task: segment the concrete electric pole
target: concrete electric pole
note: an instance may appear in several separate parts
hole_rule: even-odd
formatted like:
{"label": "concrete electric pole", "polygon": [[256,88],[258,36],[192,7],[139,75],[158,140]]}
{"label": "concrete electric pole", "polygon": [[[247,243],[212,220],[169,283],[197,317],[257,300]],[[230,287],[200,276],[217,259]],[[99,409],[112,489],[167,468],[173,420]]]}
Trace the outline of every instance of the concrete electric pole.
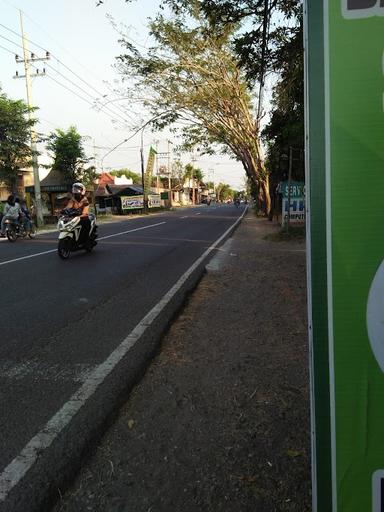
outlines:
{"label": "concrete electric pole", "polygon": [[171,145],[171,143],[173,147],[173,143],[171,140],[167,140],[168,158],[168,166],[167,164],[168,170],[168,181],[169,197],[170,205],[172,208],[172,187],[171,183],[172,173],[172,162]]}
{"label": "concrete electric pole", "polygon": [[[23,63],[24,65],[25,75],[19,75],[18,71],[13,78],[25,78],[26,82],[27,99],[27,103],[30,108],[33,108],[32,99],[32,90],[31,77],[45,76],[45,68],[41,73],[38,69],[35,73],[31,74],[30,69],[30,62],[45,61],[51,57],[48,51],[44,57],[37,57],[32,53],[28,57],[27,39],[24,33],[22,12],[20,10],[20,19],[23,50],[23,59],[21,59],[16,55],[15,59],[17,63]],[[32,161],[34,180],[35,202],[37,222],[37,226],[40,227],[44,225],[42,206],[39,171],[37,152],[36,133],[31,126],[31,139]],[[29,119],[33,118],[31,109],[29,112]]]}

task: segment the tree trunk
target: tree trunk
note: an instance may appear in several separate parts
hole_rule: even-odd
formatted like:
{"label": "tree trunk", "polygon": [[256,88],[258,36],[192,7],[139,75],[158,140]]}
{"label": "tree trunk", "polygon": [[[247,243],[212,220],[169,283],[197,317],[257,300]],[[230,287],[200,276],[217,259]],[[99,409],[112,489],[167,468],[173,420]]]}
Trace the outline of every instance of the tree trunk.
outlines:
{"label": "tree trunk", "polygon": [[261,180],[260,183],[263,194],[265,216],[269,217],[271,210],[271,199],[270,195],[269,178],[268,174],[267,173],[266,177]]}
{"label": "tree trunk", "polygon": [[265,168],[264,161],[257,157],[255,159],[250,152],[245,151],[238,156],[242,163],[248,177],[255,183],[258,191],[258,203],[262,202],[265,215],[268,217],[271,210],[271,202],[269,180],[269,175]]}

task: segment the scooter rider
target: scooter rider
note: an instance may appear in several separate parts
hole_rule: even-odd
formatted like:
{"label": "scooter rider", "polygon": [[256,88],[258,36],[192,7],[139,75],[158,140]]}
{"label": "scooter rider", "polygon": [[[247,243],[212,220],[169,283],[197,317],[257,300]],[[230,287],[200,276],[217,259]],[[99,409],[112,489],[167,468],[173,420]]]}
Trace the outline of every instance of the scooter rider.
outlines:
{"label": "scooter rider", "polygon": [[85,198],[86,188],[82,183],[77,182],[72,185],[72,197],[69,201],[66,207],[68,209],[72,208],[81,210],[80,218],[81,228],[79,239],[79,244],[84,244],[86,241],[89,235],[91,224],[89,217],[89,203],[86,197]]}
{"label": "scooter rider", "polygon": [[17,199],[14,195],[10,195],[8,198],[4,208],[3,216],[1,222],[1,236],[4,237],[5,235],[5,220],[10,219],[17,222],[20,214],[21,208],[20,210],[20,205]]}

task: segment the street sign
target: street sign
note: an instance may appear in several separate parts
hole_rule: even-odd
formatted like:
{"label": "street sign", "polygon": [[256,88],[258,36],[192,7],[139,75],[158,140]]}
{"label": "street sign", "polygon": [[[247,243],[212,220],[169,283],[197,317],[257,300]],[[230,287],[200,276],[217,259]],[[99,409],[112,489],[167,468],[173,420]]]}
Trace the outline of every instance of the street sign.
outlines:
{"label": "street sign", "polygon": [[[384,83],[383,66],[384,0],[306,0],[306,34],[307,134],[309,138],[307,161],[309,184],[309,305],[313,360],[312,375],[312,414],[315,437],[313,441],[314,455],[314,510],[318,512],[384,512],[384,290],[384,120],[383,103]],[[322,383],[328,388],[325,367],[329,358],[329,397],[318,395]],[[326,241],[326,254],[317,259],[314,249],[319,240]],[[316,175],[315,155],[325,163],[325,174]],[[328,329],[324,330],[324,320],[315,308],[326,308]],[[331,471],[331,487],[325,499],[319,495],[328,487],[328,472]],[[327,281],[321,286],[318,278],[326,272]],[[316,438],[323,435],[325,445],[321,447]],[[326,228],[325,234],[319,226],[321,217]],[[326,408],[329,404],[330,421],[328,426]],[[331,453],[330,462],[322,451]],[[320,203],[326,200],[326,212]],[[321,185],[316,191],[314,181]],[[323,122],[324,132],[318,128]],[[328,351],[323,347],[328,342]]]}
{"label": "street sign", "polygon": [[291,181],[290,184],[287,180],[279,184],[279,189],[282,194],[282,224],[284,225],[287,221],[289,215],[290,224],[295,223],[305,223],[305,183],[303,182]]}

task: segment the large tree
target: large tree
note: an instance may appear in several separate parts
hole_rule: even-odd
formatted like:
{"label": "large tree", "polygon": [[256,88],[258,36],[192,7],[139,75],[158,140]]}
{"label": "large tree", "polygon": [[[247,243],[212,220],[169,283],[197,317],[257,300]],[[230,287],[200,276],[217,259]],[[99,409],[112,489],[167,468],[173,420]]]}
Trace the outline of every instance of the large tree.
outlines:
{"label": "large tree", "polygon": [[[229,24],[237,23],[242,28],[233,35],[232,44],[239,63],[246,72],[246,77],[250,84],[254,84],[259,94],[259,100],[266,99],[266,94],[262,95],[267,75],[274,78],[273,95],[269,112],[269,120],[263,132],[263,137],[267,147],[267,167],[274,185],[287,174],[289,147],[294,148],[293,175],[296,179],[304,180],[304,162],[302,157],[304,144],[304,97],[302,0],[296,0],[212,0],[200,0],[200,11],[219,29]],[[190,0],[162,0],[174,12],[185,11]],[[263,109],[261,104],[257,111],[262,115]],[[257,187],[253,187],[257,196]]]}
{"label": "large tree", "polygon": [[70,126],[68,130],[56,129],[49,137],[47,148],[51,153],[53,160],[52,170],[56,170],[62,173],[63,177],[63,181],[69,185],[74,182],[80,181],[86,185],[92,185],[96,177],[96,172],[93,166],[86,167],[90,160],[86,155],[83,146],[82,137],[74,126]]}
{"label": "large tree", "polygon": [[248,177],[259,187],[263,194],[266,212],[270,210],[269,175],[263,160],[260,139],[260,124],[254,113],[255,107],[255,100],[248,82],[233,53],[231,42],[237,27],[231,23],[220,26],[218,31],[202,13],[200,1],[191,0],[169,20],[162,13],[150,22],[151,33],[157,45],[143,54],[127,40],[121,40],[127,52],[118,58],[121,73],[133,83],[130,91],[133,97],[144,98],[144,103],[150,113],[154,125],[159,128],[170,125],[181,132],[185,148],[199,146],[202,152],[212,152],[218,144],[225,152],[234,155],[242,164]]}
{"label": "large tree", "polygon": [[279,78],[275,86],[272,101],[272,108],[269,122],[263,131],[263,135],[268,145],[268,165],[272,173],[273,182],[281,181],[287,173],[288,159],[282,160],[284,156],[289,154],[291,147],[293,156],[292,175],[294,179],[304,180],[304,83],[303,48],[303,40],[302,21],[299,17],[298,22],[286,32],[276,53],[276,66],[279,70]]}
{"label": "large tree", "polygon": [[0,182],[2,182],[14,192],[16,192],[18,176],[21,170],[30,165],[32,153],[31,154],[30,141],[31,129],[36,121],[29,118],[30,108],[22,100],[11,100],[4,94],[0,92]]}
{"label": "large tree", "polygon": [[[296,179],[304,179],[303,149],[304,145],[304,88],[302,0],[239,0],[235,2],[228,0],[201,0],[202,10],[212,23],[223,27],[228,22],[241,24],[242,28],[233,38],[233,46],[241,66],[245,68],[248,81],[262,87],[268,74],[274,77],[274,83],[269,120],[263,132],[263,136],[267,146],[267,166],[273,182],[279,181],[287,171],[289,148],[294,148],[294,159],[293,172]],[[182,8],[185,0],[165,0],[173,9]]]}

